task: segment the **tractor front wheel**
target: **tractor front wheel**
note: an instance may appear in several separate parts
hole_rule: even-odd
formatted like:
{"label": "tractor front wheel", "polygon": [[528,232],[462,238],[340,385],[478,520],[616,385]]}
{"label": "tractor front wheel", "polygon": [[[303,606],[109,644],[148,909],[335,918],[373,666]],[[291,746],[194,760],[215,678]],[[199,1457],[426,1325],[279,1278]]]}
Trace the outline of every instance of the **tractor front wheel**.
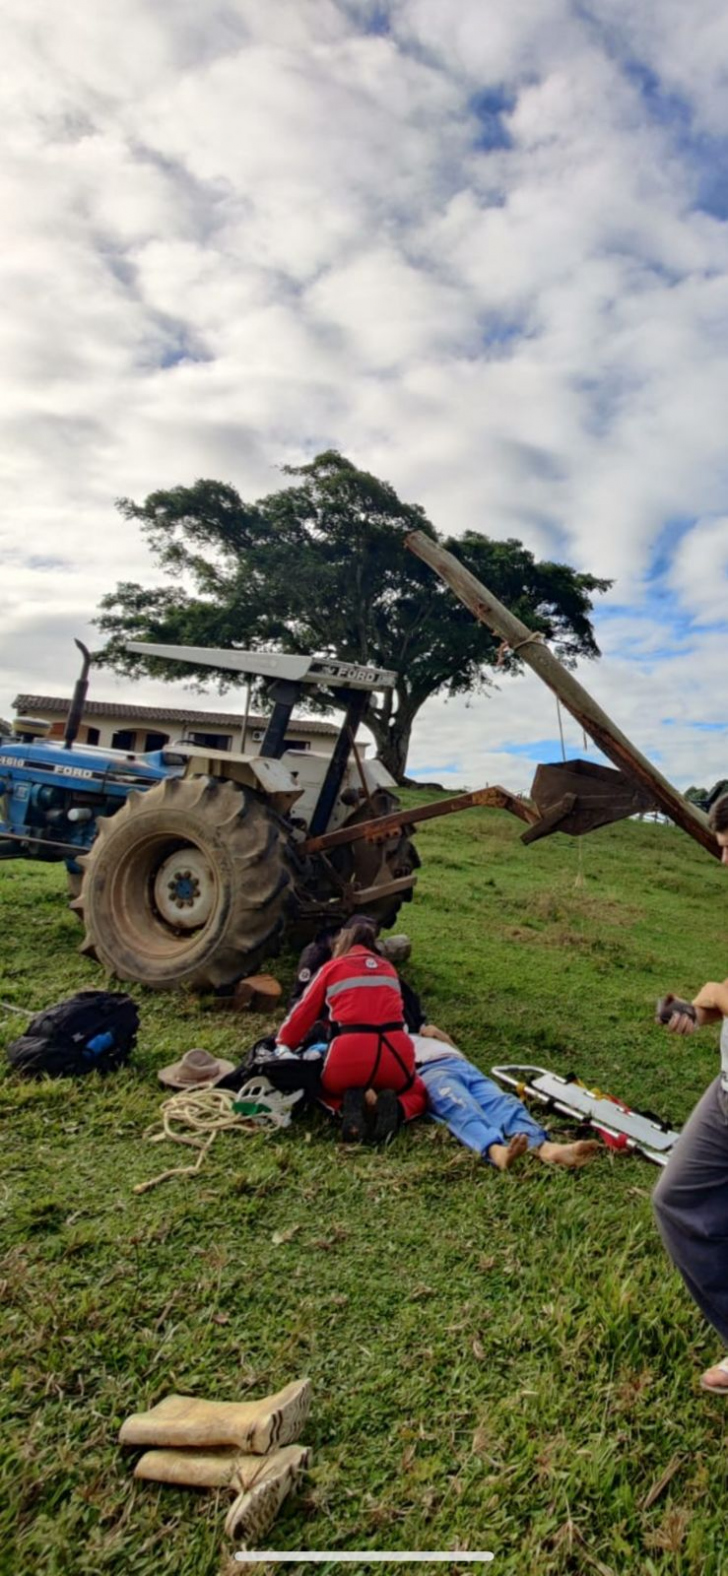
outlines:
{"label": "tractor front wheel", "polygon": [[158,989],[219,987],[251,971],[273,950],[282,931],[290,887],[285,825],[253,794],[232,783],[202,777],[167,780],[145,793],[132,791],[118,814],[99,820],[96,840],[85,860],[82,890],[73,907],[81,913],[87,930],[81,950],[95,956],[111,974]]}

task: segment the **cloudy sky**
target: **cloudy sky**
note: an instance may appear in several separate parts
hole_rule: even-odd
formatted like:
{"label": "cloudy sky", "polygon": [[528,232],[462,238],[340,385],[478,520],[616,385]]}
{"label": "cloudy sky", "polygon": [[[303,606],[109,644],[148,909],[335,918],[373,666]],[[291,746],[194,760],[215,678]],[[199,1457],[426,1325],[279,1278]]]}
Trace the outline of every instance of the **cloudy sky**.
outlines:
{"label": "cloudy sky", "polygon": [[[74,0],[7,0],[0,23],[6,106],[0,181],[6,240],[2,253],[2,465],[0,715],[7,715],[17,689],[65,694],[75,672],[74,633],[99,641],[89,623],[101,595],[123,577],[154,583],[154,571],[137,531],[114,512],[114,499],[211,475],[231,482],[250,499],[279,485],[278,467],[333,445],[425,507],[438,528],[520,536],[533,550],[616,580],[597,617],[603,662],[584,668],[583,680],[639,745],[681,786],[728,775],[728,730],[722,689],[728,646],[728,10],[718,0],[308,0]],[[419,720],[410,765],[417,776],[527,788],[534,760],[554,755],[556,704],[530,677],[486,700],[432,701]],[[144,682],[136,698],[154,702],[177,688]],[[97,699],[118,691],[106,672],[96,679]],[[578,729],[566,719],[567,747],[582,747]]]}

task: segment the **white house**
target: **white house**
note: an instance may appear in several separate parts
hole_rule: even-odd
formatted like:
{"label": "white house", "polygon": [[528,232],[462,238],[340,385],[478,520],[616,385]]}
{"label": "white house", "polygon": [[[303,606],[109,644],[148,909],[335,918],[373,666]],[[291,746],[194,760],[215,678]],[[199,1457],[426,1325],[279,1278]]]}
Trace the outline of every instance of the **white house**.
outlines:
{"label": "white house", "polygon": [[[265,733],[268,718],[258,715],[246,715],[187,708],[139,705],[129,702],[94,700],[85,703],[77,742],[134,752],[152,751],[183,738],[211,749],[257,754]],[[331,755],[339,730],[335,725],[317,719],[299,718],[290,722],[285,741],[288,750]],[[19,694],[12,703],[17,716],[39,718],[50,723],[50,738],[62,738],[70,703],[68,697]]]}

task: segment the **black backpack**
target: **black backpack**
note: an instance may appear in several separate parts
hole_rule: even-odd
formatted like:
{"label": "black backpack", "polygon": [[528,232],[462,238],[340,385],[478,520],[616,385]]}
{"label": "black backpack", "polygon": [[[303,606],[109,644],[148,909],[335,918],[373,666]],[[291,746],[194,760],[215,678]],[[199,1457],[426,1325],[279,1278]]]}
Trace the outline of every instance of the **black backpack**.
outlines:
{"label": "black backpack", "polygon": [[217,1082],[216,1087],[236,1091],[251,1078],[263,1076],[280,1092],[289,1093],[300,1091],[307,1097],[315,1098],[320,1090],[320,1077],[324,1059],[322,1054],[310,1053],[302,1055],[278,1054],[275,1049],[276,1043],[274,1037],[267,1037],[256,1042],[248,1051],[243,1060],[233,1071]]}
{"label": "black backpack", "polygon": [[107,1072],[115,1069],[128,1060],[135,1041],[139,1025],[138,1008],[127,994],[90,989],[81,991],[70,998],[47,1009],[34,1018],[23,1035],[8,1047],[7,1054],[11,1067],[26,1076],[80,1076],[92,1071]]}

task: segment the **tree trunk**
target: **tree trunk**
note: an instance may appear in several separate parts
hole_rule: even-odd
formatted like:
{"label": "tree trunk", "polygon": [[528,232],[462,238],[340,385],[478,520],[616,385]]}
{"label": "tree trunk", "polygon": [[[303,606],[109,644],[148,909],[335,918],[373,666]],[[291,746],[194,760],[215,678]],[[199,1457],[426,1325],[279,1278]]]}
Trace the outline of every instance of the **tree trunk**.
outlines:
{"label": "tree trunk", "polygon": [[370,728],[375,738],[378,758],[390,773],[399,786],[405,781],[406,767],[412,728],[416,713],[405,712],[398,710],[385,725],[370,710],[365,719],[365,725]]}

